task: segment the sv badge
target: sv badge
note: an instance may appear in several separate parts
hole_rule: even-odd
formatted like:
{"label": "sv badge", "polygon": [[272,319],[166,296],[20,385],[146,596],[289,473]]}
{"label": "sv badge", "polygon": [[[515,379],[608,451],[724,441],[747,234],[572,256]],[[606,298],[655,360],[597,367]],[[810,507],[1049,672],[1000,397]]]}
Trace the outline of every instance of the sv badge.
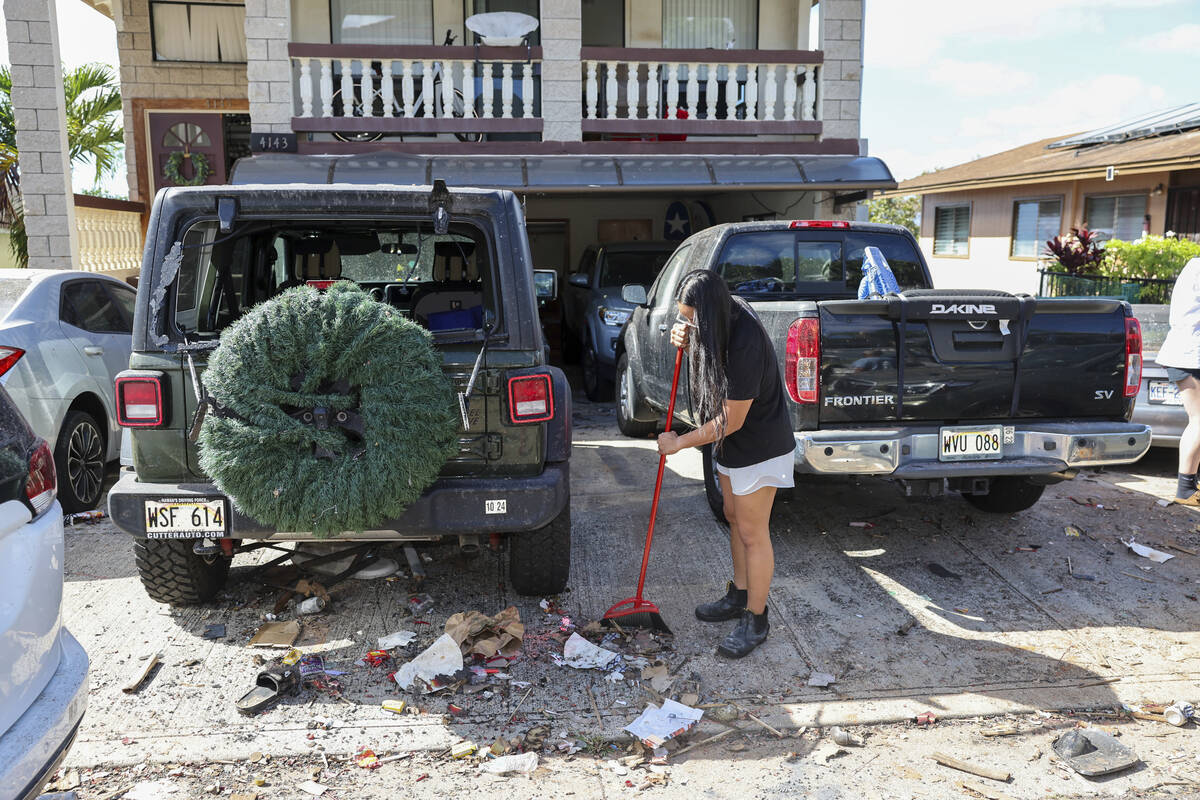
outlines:
{"label": "sv badge", "polygon": [[1095,390],[1093,399],[1098,401],[1111,399],[1114,393],[1114,390]]}

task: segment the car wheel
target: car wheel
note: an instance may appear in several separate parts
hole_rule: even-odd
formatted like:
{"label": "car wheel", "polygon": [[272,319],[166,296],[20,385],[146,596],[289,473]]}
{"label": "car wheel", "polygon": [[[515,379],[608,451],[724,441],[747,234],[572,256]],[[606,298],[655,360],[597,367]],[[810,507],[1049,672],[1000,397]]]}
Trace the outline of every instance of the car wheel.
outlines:
{"label": "car wheel", "polygon": [[561,327],[561,352],[564,363],[578,363],[580,359],[580,343],[578,338],[570,329],[564,321]]}
{"label": "car wheel", "polygon": [[571,511],[569,498],[563,509],[546,527],[532,531],[509,534],[509,577],[512,588],[519,594],[529,596],[558,594],[565,589],[569,580],[571,539]]}
{"label": "car wheel", "polygon": [[636,419],[635,415],[637,410],[642,404],[642,400],[636,389],[627,354],[622,354],[618,362],[617,376],[616,416],[619,430],[623,435],[634,438],[644,438],[655,433],[656,421],[643,422]]}
{"label": "car wheel", "polygon": [[210,600],[225,585],[231,560],[223,556],[200,556],[193,551],[194,540],[162,539],[135,540],[134,546],[135,562],[142,582],[151,599],[174,606],[196,605]]}
{"label": "car wheel", "polygon": [[584,350],[582,361],[583,382],[585,393],[588,399],[594,402],[606,401],[612,398],[612,383],[601,375],[599,362],[592,343],[588,342]]}
{"label": "car wheel", "polygon": [[715,467],[712,453],[713,445],[708,443],[701,448],[702,456],[702,463],[705,491],[707,501],[717,521],[723,524],[728,524],[724,512],[724,505],[722,488]]}
{"label": "car wheel", "polygon": [[106,462],[106,449],[104,437],[99,424],[91,414],[76,410],[68,413],[60,432],[55,451],[55,464],[58,475],[58,495],[65,514],[93,509],[98,505],[102,494]]}
{"label": "car wheel", "polygon": [[1029,509],[1039,500],[1045,489],[1044,485],[1034,484],[1023,478],[1016,476],[1007,476],[992,479],[988,494],[963,493],[964,499],[979,510],[991,513],[1013,513]]}

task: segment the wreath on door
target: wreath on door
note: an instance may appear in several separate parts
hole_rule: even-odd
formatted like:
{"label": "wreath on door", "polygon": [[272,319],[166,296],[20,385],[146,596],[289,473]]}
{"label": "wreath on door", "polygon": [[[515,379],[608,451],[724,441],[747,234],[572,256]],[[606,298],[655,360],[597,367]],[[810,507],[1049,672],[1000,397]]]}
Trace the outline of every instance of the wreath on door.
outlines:
{"label": "wreath on door", "polygon": [[[163,172],[165,177],[175,185],[184,186],[195,186],[204,184],[211,175],[213,171],[206,156],[199,152],[175,151],[168,156]],[[192,164],[192,178],[185,178],[181,171],[182,164],[186,160]]]}

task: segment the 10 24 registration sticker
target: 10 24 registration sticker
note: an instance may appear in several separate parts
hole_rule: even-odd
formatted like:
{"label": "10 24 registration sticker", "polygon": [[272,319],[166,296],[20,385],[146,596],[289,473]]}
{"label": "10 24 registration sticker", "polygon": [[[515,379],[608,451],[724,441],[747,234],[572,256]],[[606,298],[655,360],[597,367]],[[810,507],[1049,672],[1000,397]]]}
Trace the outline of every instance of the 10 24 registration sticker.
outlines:
{"label": "10 24 registration sticker", "polygon": [[507,514],[507,503],[506,499],[489,499],[485,501],[485,514]]}

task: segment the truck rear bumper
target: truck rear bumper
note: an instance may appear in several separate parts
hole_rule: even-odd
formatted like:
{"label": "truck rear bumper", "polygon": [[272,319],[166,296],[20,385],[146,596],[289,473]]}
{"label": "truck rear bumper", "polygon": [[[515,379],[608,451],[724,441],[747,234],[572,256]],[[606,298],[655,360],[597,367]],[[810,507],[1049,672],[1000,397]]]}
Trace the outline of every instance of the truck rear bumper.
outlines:
{"label": "truck rear bumper", "polygon": [[1119,422],[1064,422],[1060,423],[1028,423],[1012,425],[1012,444],[1004,444],[1002,458],[971,461],[939,461],[940,429],[936,426],[902,426],[888,429],[804,431],[794,433],[797,444],[795,467],[797,472],[821,474],[873,474],[908,479],[948,478],[952,477],[1049,474],[1072,468],[1122,464],[1137,461],[1151,445],[1151,430],[1147,425]]}
{"label": "truck rear bumper", "polygon": [[[345,533],[339,540],[435,540],[446,536],[514,532],[540,529],[550,523],[569,502],[569,462],[546,463],[543,473],[530,477],[462,478],[440,478],[399,518],[381,522],[377,530]],[[172,484],[139,482],[133,470],[126,470],[109,494],[109,513],[117,527],[133,536],[146,537],[145,501],[194,496],[212,498],[223,496],[212,484]],[[302,541],[316,538],[308,532],[281,532],[235,510],[230,515],[229,537],[285,541]],[[487,513],[485,501],[504,500],[504,513]]]}

